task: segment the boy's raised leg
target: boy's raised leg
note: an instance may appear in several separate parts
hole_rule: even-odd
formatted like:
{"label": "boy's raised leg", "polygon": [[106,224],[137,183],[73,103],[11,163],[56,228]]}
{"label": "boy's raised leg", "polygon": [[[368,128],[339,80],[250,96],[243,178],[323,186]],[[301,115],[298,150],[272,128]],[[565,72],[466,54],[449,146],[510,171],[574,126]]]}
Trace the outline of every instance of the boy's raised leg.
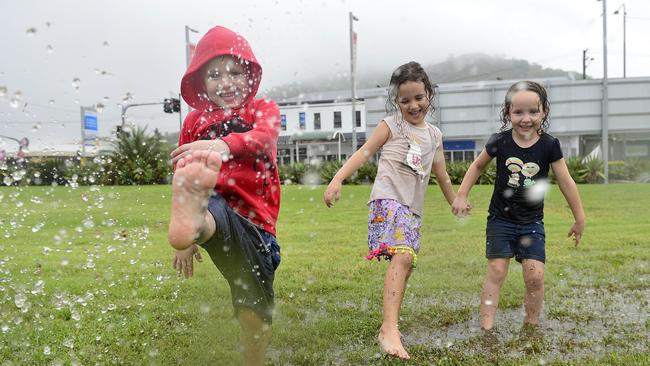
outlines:
{"label": "boy's raised leg", "polygon": [[479,308],[480,318],[480,325],[483,330],[489,330],[493,328],[499,299],[500,289],[507,275],[510,258],[492,258],[488,260],[487,271],[481,296],[481,303]]}
{"label": "boy's raised leg", "polygon": [[525,285],[525,291],[524,303],[526,314],[524,324],[528,324],[534,326],[538,326],[544,299],[544,263],[533,259],[524,259],[522,262],[522,269]]}
{"label": "boy's raised leg", "polygon": [[215,230],[215,224],[213,218],[207,210],[207,205],[216,183],[221,164],[221,157],[219,153],[212,151],[197,151],[178,161],[172,182],[172,201],[171,216],[168,233],[168,240],[175,249],[184,249],[195,243],[200,243],[210,238]]}
{"label": "boy's raised leg", "polygon": [[263,365],[266,351],[271,337],[271,329],[270,325],[264,322],[256,313],[251,310],[244,308],[239,311],[238,319],[240,324],[240,344],[242,348],[243,362],[244,366],[252,366]]}
{"label": "boy's raised leg", "polygon": [[398,357],[402,359],[410,359],[410,357],[402,344],[400,334],[398,327],[399,313],[404,295],[407,281],[412,271],[412,259],[410,253],[398,253],[393,256],[388,266],[385,278],[383,300],[383,322],[378,336],[378,340],[384,352],[392,356]]}

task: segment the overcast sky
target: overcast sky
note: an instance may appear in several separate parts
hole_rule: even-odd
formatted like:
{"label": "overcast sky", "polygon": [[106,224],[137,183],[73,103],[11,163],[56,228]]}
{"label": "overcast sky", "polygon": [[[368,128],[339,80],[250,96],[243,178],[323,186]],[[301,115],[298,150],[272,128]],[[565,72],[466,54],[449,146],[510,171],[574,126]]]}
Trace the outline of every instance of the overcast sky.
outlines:
{"label": "overcast sky", "polygon": [[[393,68],[412,59],[427,64],[443,61],[449,56],[475,52],[525,59],[543,66],[582,72],[582,50],[586,48],[594,59],[588,67],[588,75],[599,78],[603,76],[602,3],[595,0],[493,0],[449,0],[299,1],[290,0],[184,1],[58,1],[0,1],[0,135],[30,139],[33,151],[79,140],[80,133],[80,107],[100,103],[106,106],[98,116],[100,135],[107,135],[120,121],[120,104],[127,93],[133,94],[132,103],[158,102],[178,93],[180,79],[185,69],[184,26],[188,25],[201,32],[190,36],[195,43],[211,26],[222,25],[241,33],[248,39],[264,70],[261,90],[316,76],[349,73],[349,10],[360,19],[354,24],[358,35],[358,70],[387,70],[386,80]],[[650,0],[627,0],[627,77],[650,76]],[[608,0],[608,74],[610,78],[621,77],[623,68],[623,18],[612,14],[623,2]],[[127,120],[164,131],[178,131],[178,114],[163,114],[161,106],[130,108]],[[6,139],[0,139],[0,149],[15,151],[18,144]],[[73,87],[73,79],[79,79],[78,88]]]}

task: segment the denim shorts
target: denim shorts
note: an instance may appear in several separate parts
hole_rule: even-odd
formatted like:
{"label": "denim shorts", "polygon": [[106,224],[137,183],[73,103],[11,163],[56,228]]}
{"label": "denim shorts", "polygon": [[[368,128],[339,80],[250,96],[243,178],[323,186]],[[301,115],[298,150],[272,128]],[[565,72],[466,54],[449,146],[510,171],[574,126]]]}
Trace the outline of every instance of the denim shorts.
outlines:
{"label": "denim shorts", "polygon": [[522,262],[523,259],[533,259],[545,263],[545,231],[543,221],[539,221],[526,224],[517,224],[492,216],[488,216],[486,231],[486,258],[510,258],[514,257],[517,262]]}
{"label": "denim shorts", "polygon": [[209,199],[208,209],[214,218],[216,226],[215,234],[207,241],[201,245],[209,254],[213,262],[228,282],[231,290],[233,308],[236,316],[241,308],[251,309],[267,323],[271,324],[274,305],[274,295],[273,284],[275,271],[280,263],[280,248],[274,235],[261,229],[234,211],[220,195],[216,194]]}

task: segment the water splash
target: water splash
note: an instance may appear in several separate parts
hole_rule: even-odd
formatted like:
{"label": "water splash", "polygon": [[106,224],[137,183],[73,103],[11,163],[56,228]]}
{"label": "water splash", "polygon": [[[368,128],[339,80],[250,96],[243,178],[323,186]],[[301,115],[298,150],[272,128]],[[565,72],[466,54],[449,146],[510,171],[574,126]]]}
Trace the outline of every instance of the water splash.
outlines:
{"label": "water splash", "polygon": [[80,79],[78,78],[74,78],[72,81],[72,87],[76,90],[74,91],[78,91],[80,87],[81,83]]}

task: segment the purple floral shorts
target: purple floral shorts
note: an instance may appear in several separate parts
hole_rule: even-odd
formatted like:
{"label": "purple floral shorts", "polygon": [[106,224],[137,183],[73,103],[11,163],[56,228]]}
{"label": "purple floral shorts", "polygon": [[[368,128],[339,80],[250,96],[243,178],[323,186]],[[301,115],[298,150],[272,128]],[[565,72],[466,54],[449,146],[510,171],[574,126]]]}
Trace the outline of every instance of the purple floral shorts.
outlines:
{"label": "purple floral shorts", "polygon": [[390,260],[395,253],[406,252],[410,253],[413,259],[413,267],[415,267],[418,253],[420,248],[420,237],[421,217],[411,212],[408,207],[395,200],[389,199],[378,199],[370,202],[369,206],[368,225],[368,238],[369,254],[366,258],[370,260],[374,258]]}

